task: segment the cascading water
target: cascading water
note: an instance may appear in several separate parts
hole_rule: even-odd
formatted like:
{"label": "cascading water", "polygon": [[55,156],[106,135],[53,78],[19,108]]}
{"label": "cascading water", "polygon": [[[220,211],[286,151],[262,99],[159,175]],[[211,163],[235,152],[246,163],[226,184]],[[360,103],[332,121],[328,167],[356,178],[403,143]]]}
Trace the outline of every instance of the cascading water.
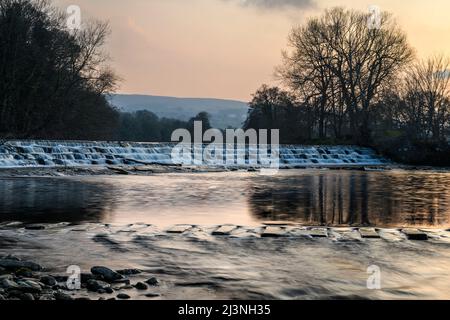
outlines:
{"label": "cascading water", "polygon": [[[96,165],[113,165],[166,164],[172,164],[172,150],[176,144],[172,143],[142,143],[100,142],[62,141],[9,141],[0,144],[0,167],[6,168],[17,167],[87,166]],[[359,166],[376,166],[389,164],[388,160],[378,155],[372,149],[353,146],[314,146],[284,145],[279,147],[279,163],[282,168],[308,167]],[[254,162],[250,163],[247,155],[244,166],[255,166]],[[247,150],[234,150],[235,154],[245,154]]]}

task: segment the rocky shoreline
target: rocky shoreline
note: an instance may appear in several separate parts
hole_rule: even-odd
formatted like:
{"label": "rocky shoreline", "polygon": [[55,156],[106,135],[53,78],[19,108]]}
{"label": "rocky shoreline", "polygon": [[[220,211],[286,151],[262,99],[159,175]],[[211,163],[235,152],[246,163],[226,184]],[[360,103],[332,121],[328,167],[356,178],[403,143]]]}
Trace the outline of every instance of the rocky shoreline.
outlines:
{"label": "rocky shoreline", "polygon": [[24,301],[45,300],[62,300],[66,301],[75,300],[126,300],[131,299],[132,295],[125,292],[131,290],[135,290],[145,294],[146,298],[158,298],[160,295],[152,290],[158,287],[159,281],[154,277],[150,277],[142,281],[132,281],[132,278],[143,273],[141,270],[133,269],[113,270],[103,266],[93,266],[90,273],[82,273],[73,279],[68,276],[51,275],[47,274],[42,266],[34,262],[21,260],[21,259],[12,255],[9,255],[4,257],[0,257],[0,300],[20,300]]}

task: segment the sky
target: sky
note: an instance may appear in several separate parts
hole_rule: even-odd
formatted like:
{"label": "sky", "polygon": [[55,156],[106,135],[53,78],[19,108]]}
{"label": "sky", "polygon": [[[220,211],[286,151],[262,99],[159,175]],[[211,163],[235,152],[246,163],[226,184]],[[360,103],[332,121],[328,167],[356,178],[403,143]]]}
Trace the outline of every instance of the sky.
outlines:
{"label": "sky", "polygon": [[112,32],[105,49],[109,52],[112,66],[122,79],[118,93],[145,94],[184,97],[201,97],[233,99],[247,101],[262,83],[277,85],[273,69],[280,64],[282,50],[287,48],[287,38],[292,27],[300,25],[311,16],[319,15],[324,9],[336,6],[365,10],[371,5],[377,5],[383,10],[391,12],[405,31],[419,58],[437,54],[450,55],[450,0],[256,0],[54,0],[55,4],[63,10],[70,5],[80,6],[82,20],[94,18],[109,21]]}

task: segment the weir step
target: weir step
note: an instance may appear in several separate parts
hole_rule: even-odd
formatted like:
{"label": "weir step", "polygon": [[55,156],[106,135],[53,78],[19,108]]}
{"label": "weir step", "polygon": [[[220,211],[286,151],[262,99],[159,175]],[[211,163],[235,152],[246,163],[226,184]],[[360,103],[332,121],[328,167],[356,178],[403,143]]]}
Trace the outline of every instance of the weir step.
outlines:
{"label": "weir step", "polygon": [[418,230],[419,229],[403,229],[402,232],[406,235],[409,240],[424,241],[428,240],[429,238],[427,234]]}
{"label": "weir step", "polygon": [[266,227],[261,235],[261,237],[265,238],[270,237],[282,237],[286,236],[286,229],[282,227]]}
{"label": "weir step", "polygon": [[223,225],[225,226],[221,226],[214,231],[213,231],[212,235],[215,236],[227,236],[231,235],[232,232],[238,228],[237,226],[229,225]]}
{"label": "weir step", "polygon": [[325,228],[313,228],[309,230],[309,235],[314,238],[324,238],[328,237],[328,230]]}
{"label": "weir step", "polygon": [[381,238],[381,237],[378,233],[375,228],[360,228],[359,230],[359,234],[360,232],[362,238],[367,239],[377,239]]}
{"label": "weir step", "polygon": [[194,227],[191,225],[177,225],[167,230],[167,233],[174,234],[181,234],[187,231],[192,229]]}

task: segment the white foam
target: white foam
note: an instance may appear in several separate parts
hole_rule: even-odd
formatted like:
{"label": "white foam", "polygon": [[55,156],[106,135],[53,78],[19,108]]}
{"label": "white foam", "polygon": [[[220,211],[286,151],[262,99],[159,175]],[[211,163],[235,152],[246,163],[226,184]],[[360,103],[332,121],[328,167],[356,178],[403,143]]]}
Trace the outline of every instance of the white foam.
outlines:
{"label": "white foam", "polygon": [[[13,167],[70,166],[136,164],[141,163],[161,163],[172,164],[171,152],[175,144],[167,143],[135,143],[101,142],[53,141],[37,141],[10,141],[0,145],[0,167]],[[339,166],[375,166],[388,164],[390,162],[378,155],[372,149],[353,146],[314,146],[284,145],[279,148],[281,167],[313,167],[322,166],[326,167]],[[234,155],[247,155],[247,159],[243,163],[239,163],[237,167],[256,166],[261,165],[261,160],[258,156],[256,163],[249,161],[248,156],[248,151],[257,152],[257,148],[251,147],[234,150]],[[209,161],[207,165],[224,165],[224,159]],[[224,157],[228,153],[224,151]],[[133,160],[139,161],[134,164]]]}

